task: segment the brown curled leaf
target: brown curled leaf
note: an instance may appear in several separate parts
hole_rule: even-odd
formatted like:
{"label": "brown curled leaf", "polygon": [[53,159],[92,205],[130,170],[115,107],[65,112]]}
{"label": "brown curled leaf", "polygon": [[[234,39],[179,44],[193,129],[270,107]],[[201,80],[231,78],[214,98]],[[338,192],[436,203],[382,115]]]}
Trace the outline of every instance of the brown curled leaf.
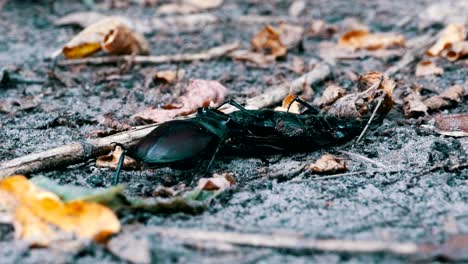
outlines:
{"label": "brown curled leaf", "polygon": [[281,31],[270,26],[266,26],[265,28],[253,37],[251,42],[253,50],[268,55],[272,55],[276,58],[277,57],[284,57],[287,52],[287,48],[282,42],[280,37]]}
{"label": "brown curled leaf", "polygon": [[458,42],[454,43],[447,49],[442,52],[442,56],[446,58],[451,61],[455,61],[459,59],[468,55],[468,41],[460,41],[462,42]]}
{"label": "brown curled leaf", "polygon": [[67,59],[83,58],[91,55],[101,50],[114,54],[145,54],[149,53],[149,45],[141,34],[134,32],[130,29],[127,21],[119,17],[110,17],[101,20],[89,26],[83,30],[73,38],[63,47],[62,51]]}
{"label": "brown curled leaf", "polygon": [[454,106],[455,105],[461,101],[464,95],[465,91],[462,85],[455,85],[450,87],[439,95],[436,95],[424,100],[424,104],[428,107],[429,110],[433,111],[442,109]]}
{"label": "brown curled leaf", "polygon": [[[97,158],[96,162],[96,166],[99,167],[108,167],[115,170],[117,167],[120,158],[123,152],[123,150],[120,146],[116,146],[114,150],[110,153],[106,155],[100,156]],[[123,168],[130,168],[134,169],[138,168],[138,163],[132,158],[128,156],[125,156],[123,166]]]}
{"label": "brown curled leaf", "polygon": [[405,39],[403,35],[391,33],[373,33],[373,34],[366,30],[351,30],[346,33],[340,37],[339,41],[339,45],[353,49],[363,49],[374,50],[400,46],[404,46],[405,42]]}
{"label": "brown curled leaf", "polygon": [[188,87],[186,89],[186,93],[179,97],[177,100],[170,104],[165,106],[165,109],[150,107],[134,115],[132,118],[141,121],[153,123],[159,123],[171,120],[178,116],[185,116],[193,113],[200,107],[206,107],[219,104],[224,101],[227,90],[222,84],[217,81],[196,79],[194,79],[189,81]]}
{"label": "brown curled leaf", "polygon": [[321,108],[323,108],[332,104],[337,100],[342,97],[346,94],[346,91],[341,87],[337,85],[331,85],[327,86],[323,92],[321,97],[317,99],[318,100],[314,103],[317,105]]}
{"label": "brown curled leaf", "polygon": [[466,30],[464,24],[449,24],[440,34],[439,38],[435,44],[427,51],[427,54],[431,56],[437,56],[441,54],[441,52],[451,47],[455,43],[460,42],[464,40],[466,35]]}
{"label": "brown curled leaf", "polygon": [[419,77],[419,76],[436,75],[442,75],[444,71],[443,68],[437,66],[433,61],[427,60],[423,60],[416,65],[416,68],[415,75]]}
{"label": "brown curled leaf", "polygon": [[343,172],[345,172],[347,169],[344,159],[329,154],[325,154],[316,161],[313,163],[309,165],[308,169],[316,173],[321,174],[333,174]]}
{"label": "brown curled leaf", "polygon": [[372,113],[381,100],[377,113],[381,115],[387,114],[391,109],[393,105],[393,99],[392,97],[393,91],[396,86],[395,82],[384,75],[380,72],[371,72],[361,76],[360,77],[357,85],[360,90],[365,89],[365,91],[348,94],[338,99],[330,106],[323,109],[326,112],[331,115],[341,118],[361,119],[370,117]]}
{"label": "brown curled leaf", "polygon": [[403,94],[403,110],[406,118],[415,118],[426,115],[428,110],[428,108],[422,101],[421,95],[420,94],[420,90],[418,87],[414,87],[414,89],[407,89]]}
{"label": "brown curled leaf", "polygon": [[198,183],[198,187],[197,188],[201,190],[214,191],[218,191],[218,190],[222,191],[236,185],[236,181],[234,177],[233,178],[234,173],[224,173],[220,174],[214,174],[213,177],[209,178],[201,178]]}

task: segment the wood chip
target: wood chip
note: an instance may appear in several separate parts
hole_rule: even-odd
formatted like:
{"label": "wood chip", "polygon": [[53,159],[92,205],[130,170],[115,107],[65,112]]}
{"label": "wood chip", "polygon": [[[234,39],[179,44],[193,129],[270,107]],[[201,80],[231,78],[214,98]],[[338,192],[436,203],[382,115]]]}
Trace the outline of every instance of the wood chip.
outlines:
{"label": "wood chip", "polygon": [[419,62],[416,66],[416,70],[415,75],[419,77],[421,76],[434,75],[442,75],[444,71],[443,68],[439,67],[432,61],[428,60],[426,60]]}

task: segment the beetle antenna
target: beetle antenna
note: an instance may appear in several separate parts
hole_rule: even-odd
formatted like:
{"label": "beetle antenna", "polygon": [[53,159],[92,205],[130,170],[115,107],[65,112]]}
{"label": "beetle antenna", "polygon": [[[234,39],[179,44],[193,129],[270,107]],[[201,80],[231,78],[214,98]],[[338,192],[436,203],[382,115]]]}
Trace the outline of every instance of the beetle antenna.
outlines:
{"label": "beetle antenna", "polygon": [[120,179],[120,174],[125,158],[125,156],[127,151],[124,147],[123,150],[123,151],[119,159],[119,161],[115,172],[111,180],[111,184],[113,185],[117,185],[119,183]]}

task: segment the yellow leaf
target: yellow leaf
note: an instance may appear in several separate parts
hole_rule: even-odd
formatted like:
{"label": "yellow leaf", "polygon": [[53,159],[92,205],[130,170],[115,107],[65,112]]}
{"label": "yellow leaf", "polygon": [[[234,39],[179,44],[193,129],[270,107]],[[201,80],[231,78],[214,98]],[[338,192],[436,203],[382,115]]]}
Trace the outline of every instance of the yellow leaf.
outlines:
{"label": "yellow leaf", "polygon": [[12,176],[0,181],[0,193],[6,194],[15,199],[15,207],[11,208],[11,212],[17,238],[25,240],[35,245],[46,246],[54,242],[66,240],[83,239],[92,239],[99,242],[105,241],[109,235],[119,232],[120,228],[120,223],[113,211],[108,208],[97,203],[77,200],[66,203],[62,202],[58,196],[50,192],[45,191],[37,187],[31,183],[22,175]]}
{"label": "yellow leaf", "polygon": [[66,58],[70,59],[86,57],[91,55],[101,50],[114,54],[146,54],[149,50],[149,45],[142,35],[132,31],[128,26],[128,22],[120,17],[110,17],[101,20],[91,25],[86,28],[73,38],[64,46],[62,50]]}

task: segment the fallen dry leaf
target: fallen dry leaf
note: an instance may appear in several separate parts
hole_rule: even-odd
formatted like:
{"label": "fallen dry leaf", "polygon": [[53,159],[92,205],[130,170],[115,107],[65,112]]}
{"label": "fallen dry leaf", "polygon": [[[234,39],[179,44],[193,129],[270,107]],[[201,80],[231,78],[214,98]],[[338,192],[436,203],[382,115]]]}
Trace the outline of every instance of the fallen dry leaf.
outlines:
{"label": "fallen dry leaf", "polygon": [[433,111],[442,109],[453,106],[462,101],[465,91],[462,85],[455,85],[450,87],[439,95],[433,96],[425,100],[424,99],[424,103],[428,108],[429,110]]}
{"label": "fallen dry leaf", "polygon": [[288,49],[290,49],[295,47],[299,45],[302,41],[304,33],[304,28],[301,26],[290,24],[283,22],[281,22],[277,28],[281,42]]}
{"label": "fallen dry leaf", "polygon": [[153,80],[156,82],[160,82],[172,84],[182,80],[184,78],[185,72],[183,69],[180,69],[176,71],[166,70],[168,71],[159,71],[154,74],[154,76]]}
{"label": "fallen dry leaf", "polygon": [[169,104],[164,107],[166,109],[154,108],[148,108],[134,115],[132,118],[140,121],[158,123],[169,121],[178,116],[185,116],[194,113],[199,107],[207,107],[220,104],[224,101],[227,90],[222,84],[217,81],[194,79],[189,81],[189,83],[186,89],[186,93],[181,96],[173,103]]}
{"label": "fallen dry leaf", "polygon": [[222,5],[223,0],[182,0],[175,3],[170,3],[162,5],[157,9],[156,14],[183,14],[194,13],[204,11],[210,9],[216,8]]}
{"label": "fallen dry leaf", "polygon": [[295,73],[299,74],[303,74],[305,69],[305,65],[304,61],[301,57],[297,56],[294,56],[291,64],[289,65],[285,65],[284,67],[290,70]]}
{"label": "fallen dry leaf", "polygon": [[305,10],[306,5],[306,1],[302,0],[295,0],[289,7],[288,12],[289,16],[294,17],[299,17],[301,13]]}
{"label": "fallen dry leaf", "polygon": [[308,166],[308,169],[316,173],[321,174],[331,174],[343,172],[347,170],[346,165],[344,159],[329,154],[325,154],[320,158],[316,161]]}
{"label": "fallen dry leaf", "polygon": [[342,87],[335,85],[328,85],[323,92],[321,97],[316,100],[315,104],[319,106],[321,108],[323,108],[332,104],[337,100],[342,97],[346,94],[346,92]]}
{"label": "fallen dry leaf", "polygon": [[462,24],[449,24],[441,33],[439,38],[435,44],[427,51],[427,54],[431,56],[436,56],[440,55],[442,51],[447,49],[451,47],[454,43],[463,41],[465,39],[466,33],[465,26]]}
{"label": "fallen dry leaf", "polygon": [[435,116],[435,127],[442,131],[453,132],[464,132],[466,136],[467,133],[468,135],[468,114],[464,113],[463,114],[441,115],[439,115]]}
{"label": "fallen dry leaf", "polygon": [[41,103],[42,96],[26,96],[21,98],[13,99],[4,99],[0,100],[0,113],[14,114],[21,111],[26,111],[34,109],[38,107]]}
{"label": "fallen dry leaf", "polygon": [[272,55],[276,58],[277,57],[284,57],[287,52],[287,48],[282,42],[280,36],[281,32],[277,29],[270,26],[266,26],[266,27],[252,38],[252,46],[254,51],[261,52],[266,55]]}
{"label": "fallen dry leaf", "polygon": [[233,178],[233,173],[224,173],[220,174],[214,174],[213,177],[209,178],[201,178],[198,183],[198,189],[203,190],[210,191],[221,190],[221,191],[229,188],[232,186],[236,185],[236,181],[234,177]]}
{"label": "fallen dry leaf", "polygon": [[89,56],[101,50],[114,54],[145,54],[149,53],[149,45],[142,35],[132,31],[126,21],[118,17],[110,17],[101,20],[91,25],[86,28],[73,38],[63,47],[62,51],[67,59],[81,58]]}
{"label": "fallen dry leaf", "polygon": [[289,111],[291,113],[300,114],[300,105],[297,101],[293,101],[296,97],[295,95],[291,94],[284,98],[282,102],[282,106],[278,107],[277,107],[273,110],[277,111],[281,111],[285,112]]}
{"label": "fallen dry leaf", "polygon": [[11,205],[9,213],[1,210],[2,214],[7,213],[11,214],[15,229],[16,237],[27,241],[34,245],[46,246],[54,242],[62,242],[66,240],[88,239],[92,239],[96,241],[104,241],[111,235],[120,231],[120,222],[113,212],[108,208],[97,203],[77,200],[65,203],[61,201],[59,197],[53,193],[40,189],[28,181],[27,178],[21,175],[15,175],[0,181],[0,194],[15,200],[14,206]]}
{"label": "fallen dry leaf", "polygon": [[[99,167],[108,167],[112,169],[116,169],[120,158],[123,152],[123,150],[120,146],[116,146],[115,149],[108,154],[107,155],[99,156],[96,161],[96,166]],[[138,163],[133,159],[126,155],[124,159],[123,168],[132,168],[134,169],[138,167]]]}
{"label": "fallen dry leaf", "polygon": [[344,47],[350,48],[354,50],[359,49],[363,49],[374,50],[387,48],[400,46],[404,46],[405,42],[405,39],[403,35],[392,33],[375,33],[371,34],[368,30],[351,30],[340,37],[338,44]]}
{"label": "fallen dry leaf", "polygon": [[409,89],[402,94],[403,96],[403,109],[404,113],[407,118],[414,118],[426,115],[428,110],[428,108],[422,101],[419,88],[415,87],[414,89]]}
{"label": "fallen dry leaf", "polygon": [[310,24],[309,29],[308,27],[307,34],[310,36],[316,37],[329,38],[333,36],[334,34],[338,32],[338,28],[335,26],[328,24],[322,20],[313,20]]}
{"label": "fallen dry leaf", "polygon": [[377,113],[381,115],[387,114],[391,109],[393,105],[393,100],[392,95],[396,85],[394,81],[385,76],[380,72],[371,72],[361,76],[360,77],[357,85],[359,89],[365,91],[348,94],[338,99],[330,106],[322,109],[329,114],[340,118],[361,119],[370,117],[372,113],[379,103],[381,101],[379,108],[377,109]]}
{"label": "fallen dry leaf", "polygon": [[463,57],[468,55],[468,41],[460,41],[462,42],[458,42],[454,43],[447,49],[442,52],[442,56],[446,58],[451,61],[455,61]]}
{"label": "fallen dry leaf", "polygon": [[442,75],[444,71],[443,68],[437,66],[433,61],[427,60],[423,60],[416,65],[416,70],[415,75],[419,77],[419,76],[436,75]]}

